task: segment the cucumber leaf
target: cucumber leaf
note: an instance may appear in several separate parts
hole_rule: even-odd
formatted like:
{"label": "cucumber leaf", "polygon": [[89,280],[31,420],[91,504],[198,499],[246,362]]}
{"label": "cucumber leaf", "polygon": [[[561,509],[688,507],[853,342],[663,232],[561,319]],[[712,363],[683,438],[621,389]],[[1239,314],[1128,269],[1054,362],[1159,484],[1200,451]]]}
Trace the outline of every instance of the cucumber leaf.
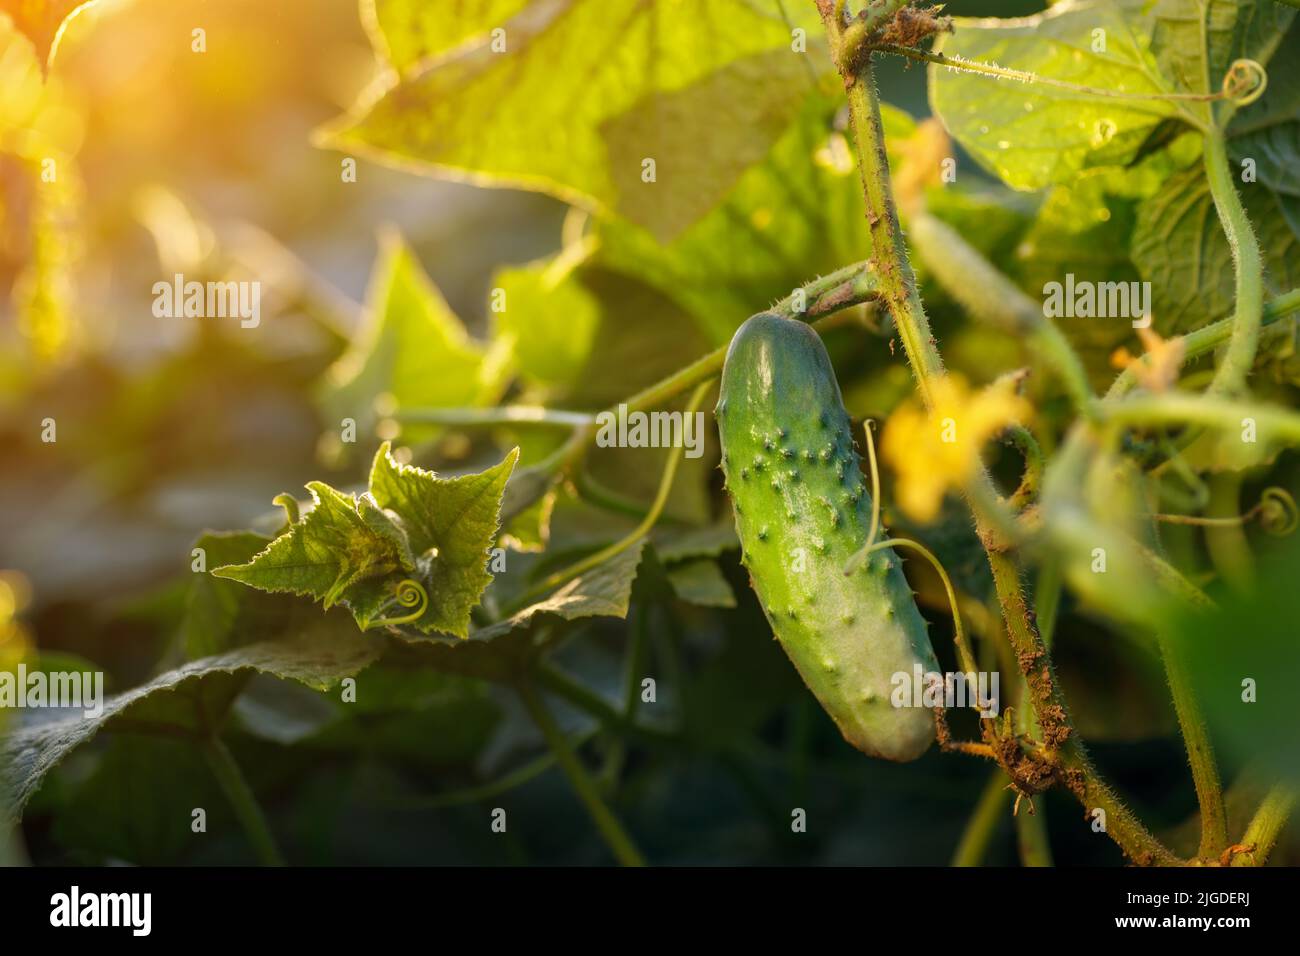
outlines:
{"label": "cucumber leaf", "polygon": [[0,792],[10,801],[0,818],[17,820],[25,804],[39,788],[46,774],[79,746],[90,741],[99,731],[137,727],[168,728],[182,733],[203,731],[229,707],[249,675],[255,672],[297,681],[321,690],[329,689],[345,677],[353,676],[379,657],[384,644],[338,626],[330,619],[321,619],[316,628],[304,632],[295,641],[258,643],[185,664],[133,689],[105,700],[100,716],[70,715],[17,728],[0,739]]}
{"label": "cucumber leaf", "polygon": [[369,491],[360,495],[344,494],[318,481],[308,485],[315,506],[247,562],[218,567],[211,573],[261,590],[309,596],[329,607],[338,602],[347,606],[363,630],[385,617],[404,616],[397,594],[402,581],[413,578],[427,593],[420,617],[411,623],[420,630],[468,636],[469,615],[492,578],[486,566],[488,550],[497,534],[503,491],[519,455],[516,448],[501,463],[481,473],[449,478],[393,460],[386,442],[377,453],[372,466]]}
{"label": "cucumber leaf", "polygon": [[[612,211],[666,241],[711,210],[745,168],[760,160],[792,119],[818,74],[829,68],[811,4],[789,5],[791,22],[779,0],[716,0],[704,6],[668,0],[610,0],[601,4],[570,0],[536,0],[503,25],[503,44],[475,42],[400,78],[385,77],[357,102],[350,114],[318,131],[317,144],[484,185],[505,185],[540,190],[589,209]],[[427,44],[410,35],[421,27],[409,17],[379,17],[385,47],[402,63]],[[654,160],[655,175],[647,181],[647,160]],[[797,43],[794,29],[806,31]]]}
{"label": "cucumber leaf", "polygon": [[361,17],[375,49],[401,73],[416,68],[424,61],[453,52],[460,48],[486,42],[494,29],[500,28],[529,4],[530,0],[457,0],[454,11],[448,11],[444,5],[431,4],[424,0],[361,0]]}

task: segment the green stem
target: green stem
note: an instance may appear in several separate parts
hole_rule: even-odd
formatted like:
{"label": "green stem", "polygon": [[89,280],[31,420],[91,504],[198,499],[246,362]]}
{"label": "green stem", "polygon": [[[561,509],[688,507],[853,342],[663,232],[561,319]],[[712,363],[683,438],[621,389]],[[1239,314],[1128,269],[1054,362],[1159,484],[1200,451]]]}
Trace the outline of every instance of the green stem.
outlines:
{"label": "green stem", "polygon": [[1112,424],[1145,427],[1197,424],[1240,432],[1246,419],[1254,421],[1257,441],[1262,443],[1273,440],[1293,445],[1300,444],[1300,414],[1280,407],[1178,392],[1170,392],[1157,395],[1141,395],[1106,406],[1106,421]]}
{"label": "green stem", "polygon": [[[531,603],[536,598],[592,569],[600,566],[644,537],[654,526],[667,501],[677,470],[686,451],[684,446],[679,453],[676,449],[671,450],[663,472],[657,493],[649,511],[635,529],[617,541],[587,557],[549,576],[530,588],[513,603],[505,616],[512,614]],[[707,379],[697,386],[683,414],[688,418],[695,413],[712,383],[712,379]]]}
{"label": "green stem", "polygon": [[398,422],[449,425],[463,427],[493,427],[505,425],[547,427],[566,429],[587,427],[595,422],[595,416],[591,414],[529,406],[502,406],[491,408],[415,408],[398,410],[393,416]]}
{"label": "green stem", "polygon": [[1249,824],[1241,842],[1254,849],[1235,856],[1230,863],[1234,866],[1258,866],[1263,865],[1286,824],[1297,800],[1297,794],[1291,786],[1277,785],[1269,791]]}
{"label": "green stem", "polygon": [[278,848],[263,811],[240,768],[222,740],[214,734],[203,739],[201,746],[208,764],[235,812],[257,856],[263,865],[275,867],[285,866],[285,861]]}
{"label": "green stem", "polygon": [[951,861],[952,867],[975,867],[982,866],[987,856],[989,847],[1010,804],[1011,791],[1007,787],[1005,775],[999,769],[995,769],[990,776],[963,833]]}
{"label": "green stem", "polygon": [[1207,132],[1204,138],[1204,162],[1211,194],[1231,250],[1236,273],[1235,308],[1231,338],[1209,391],[1216,394],[1235,395],[1245,390],[1247,377],[1254,363],[1262,320],[1263,302],[1263,264],[1259,245],[1235,186],[1222,130],[1216,128]]}
{"label": "green stem", "polygon": [[539,666],[535,676],[538,683],[545,689],[598,720],[609,730],[640,740],[648,744],[663,746],[680,746],[683,740],[676,732],[634,721],[599,694],[552,665],[544,663]]}
{"label": "green stem", "polygon": [[[846,321],[837,314],[842,310],[879,298],[868,262],[859,262],[842,268],[802,286],[800,290],[805,306],[803,313],[793,309],[797,298],[794,294],[779,301],[770,311],[791,318],[822,319],[812,324],[822,332]],[[628,412],[655,408],[701,382],[715,377],[722,369],[729,346],[721,346],[696,361],[624,400]],[[606,410],[617,412],[617,404]]]}
{"label": "green stem", "polygon": [[1015,816],[1018,845],[1022,865],[1026,867],[1042,868],[1055,866],[1047,833],[1044,808],[1039,806],[1035,813],[1021,812]]}
{"label": "green stem", "polygon": [[[629,722],[635,723],[637,709],[640,697],[640,684],[644,670],[650,627],[651,609],[647,604],[637,606],[630,643],[627,648],[623,681],[623,715]],[[608,790],[617,788],[624,766],[626,755],[626,745],[624,736],[616,735],[610,743],[600,777]]]}
{"label": "green stem", "polygon": [[1212,562],[1222,579],[1238,594],[1248,593],[1252,586],[1254,577],[1254,556],[1249,546],[1245,532],[1240,500],[1242,485],[1241,472],[1222,472],[1211,477],[1207,517],[1203,520],[1205,545]]}
{"label": "green stem", "polygon": [[999,595],[1010,595],[1011,608],[1003,612],[1007,632],[1017,659],[1023,669],[1029,688],[1029,698],[1047,746],[1058,752],[1058,759],[1070,789],[1089,812],[1100,808],[1105,813],[1107,834],[1136,862],[1143,865],[1177,865],[1181,861],[1146,829],[1109,786],[1102,781],[1089,759],[1082,741],[1071,725],[1053,665],[1032,623],[1021,593],[1017,568],[1006,555],[997,552],[989,557]]}
{"label": "green stem", "polygon": [[[539,777],[556,763],[555,755],[549,751],[494,780],[478,785],[425,797],[402,800],[386,800],[378,805],[384,810],[400,811],[438,809],[472,803],[478,803],[511,791]],[[576,735],[570,747],[580,747],[596,736],[596,727],[586,732]]]}
{"label": "green stem", "polygon": [[620,822],[604,801],[597,785],[577,757],[534,687],[525,682],[518,689],[523,702],[576,793],[588,812],[608,847],[622,866],[645,866],[645,860]]}
{"label": "green stem", "polygon": [[1176,636],[1171,636],[1166,628],[1156,628],[1156,635],[1191,769],[1201,814],[1201,839],[1198,854],[1204,860],[1215,860],[1228,844],[1227,823],[1221,784],[1213,748],[1202,712],[1194,691],[1181,646]]}
{"label": "green stem", "polygon": [[939,65],[956,71],[987,76],[999,80],[1011,80],[1033,85],[1041,85],[1111,99],[1146,101],[1191,102],[1215,102],[1229,98],[1225,90],[1214,93],[1168,93],[1137,91],[1122,91],[1073,83],[1025,71],[914,48],[889,44],[882,44],[874,48],[881,52]]}

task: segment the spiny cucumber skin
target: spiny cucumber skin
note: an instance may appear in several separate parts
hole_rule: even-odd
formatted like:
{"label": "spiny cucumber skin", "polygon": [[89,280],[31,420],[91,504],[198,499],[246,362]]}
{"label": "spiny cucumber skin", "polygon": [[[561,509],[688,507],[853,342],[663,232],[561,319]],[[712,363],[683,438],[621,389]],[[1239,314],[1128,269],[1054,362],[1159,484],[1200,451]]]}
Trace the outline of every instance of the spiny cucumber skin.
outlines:
{"label": "spiny cucumber skin", "polygon": [[803,679],[850,744],[868,754],[902,762],[918,758],[934,738],[933,714],[925,707],[894,707],[891,701],[895,673],[911,675],[918,662],[925,673],[939,671],[925,626],[893,550],[874,552],[851,577],[842,572],[848,560],[866,544],[872,505],[829,356],[816,333],[802,322],[764,313],[751,317],[734,335],[725,362],[716,415],[721,439],[723,469],[750,580],[776,636]]}

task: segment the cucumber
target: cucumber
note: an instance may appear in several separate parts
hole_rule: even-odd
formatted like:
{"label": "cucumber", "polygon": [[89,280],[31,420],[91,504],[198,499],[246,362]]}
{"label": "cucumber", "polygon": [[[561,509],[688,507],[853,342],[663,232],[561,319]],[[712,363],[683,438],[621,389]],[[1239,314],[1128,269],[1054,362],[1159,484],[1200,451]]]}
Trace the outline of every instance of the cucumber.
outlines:
{"label": "cucumber", "polygon": [[888,548],[873,553],[848,577],[844,565],[866,544],[871,514],[871,500],[833,369],[818,334],[801,322],[763,312],[748,319],[735,334],[726,357],[715,415],[720,431],[723,469],[750,580],[776,637],[805,682],[851,745],[870,755],[904,762],[924,754],[934,737],[933,713],[923,707],[895,707],[891,701],[897,673],[911,681],[917,663],[924,673],[940,671],[926,629],[896,555]]}

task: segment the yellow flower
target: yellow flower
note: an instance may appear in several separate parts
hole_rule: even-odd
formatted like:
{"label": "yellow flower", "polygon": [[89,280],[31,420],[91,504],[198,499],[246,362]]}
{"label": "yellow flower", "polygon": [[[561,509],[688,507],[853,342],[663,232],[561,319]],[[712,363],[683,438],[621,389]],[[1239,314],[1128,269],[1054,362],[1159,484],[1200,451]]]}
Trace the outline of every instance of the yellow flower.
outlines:
{"label": "yellow flower", "polygon": [[937,517],[946,490],[965,486],[981,466],[979,454],[983,444],[1010,424],[1028,420],[1033,408],[1016,391],[1016,382],[1007,378],[975,393],[960,375],[949,374],[932,382],[933,407],[928,411],[912,399],[899,406],[887,421],[881,441],[882,456],[898,475],[894,494],[900,507],[914,520],[927,522]]}

